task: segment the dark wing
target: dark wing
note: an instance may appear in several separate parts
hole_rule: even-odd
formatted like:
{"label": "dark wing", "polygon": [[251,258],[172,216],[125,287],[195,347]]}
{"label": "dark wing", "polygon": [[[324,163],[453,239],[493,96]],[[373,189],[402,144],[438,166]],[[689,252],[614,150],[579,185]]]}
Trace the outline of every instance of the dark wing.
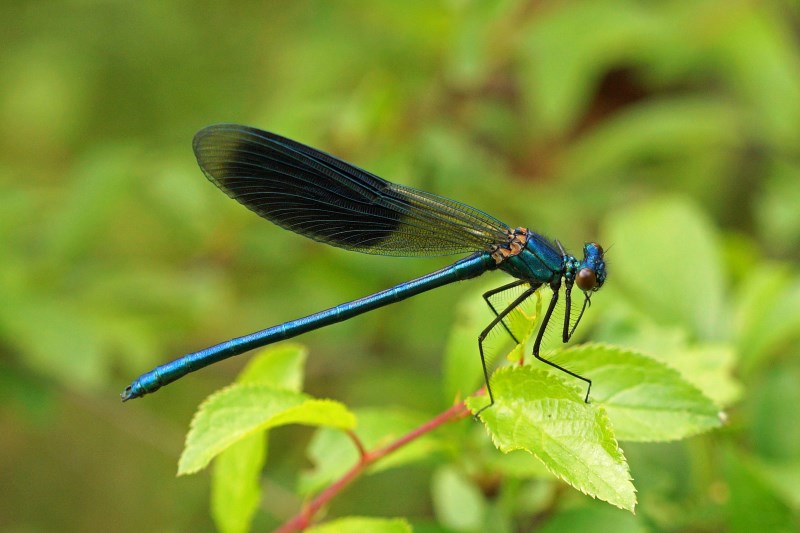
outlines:
{"label": "dark wing", "polygon": [[506,225],[479,210],[449,199],[392,183],[323,152],[274,134],[241,125],[221,124],[207,127],[196,134],[193,145],[198,162],[206,177],[228,195],[259,215],[284,228],[318,241],[342,248],[370,254],[402,256],[454,254],[488,250],[493,244],[507,242]]}

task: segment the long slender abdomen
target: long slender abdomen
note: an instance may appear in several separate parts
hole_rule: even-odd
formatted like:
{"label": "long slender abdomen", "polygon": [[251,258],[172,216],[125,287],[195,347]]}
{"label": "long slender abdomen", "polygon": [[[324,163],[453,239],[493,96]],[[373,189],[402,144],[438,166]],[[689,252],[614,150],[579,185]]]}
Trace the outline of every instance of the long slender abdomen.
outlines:
{"label": "long slender abdomen", "polygon": [[136,379],[122,394],[123,401],[136,398],[155,391],[187,374],[228,358],[241,354],[250,350],[294,337],[353,317],[450,283],[475,277],[496,268],[496,263],[488,253],[476,253],[449,266],[421,277],[380,292],[298,319],[241,337],[236,338],[184,356],[176,360],[160,366]]}

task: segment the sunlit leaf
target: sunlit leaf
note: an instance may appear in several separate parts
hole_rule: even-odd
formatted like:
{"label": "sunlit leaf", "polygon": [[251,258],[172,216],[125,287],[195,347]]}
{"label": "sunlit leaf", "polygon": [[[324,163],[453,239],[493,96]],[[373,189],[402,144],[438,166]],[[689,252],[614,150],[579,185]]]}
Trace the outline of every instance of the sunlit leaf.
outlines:
{"label": "sunlit leaf", "polygon": [[[232,444],[218,455],[213,466],[211,508],[215,522],[219,530],[232,533],[248,531],[261,497],[260,474],[266,458],[266,429],[253,433]],[[304,363],[308,352],[302,345],[283,343],[262,350],[250,360],[237,379],[238,384],[253,384],[264,383],[289,390],[297,391],[301,387]]]}
{"label": "sunlit leaf", "polygon": [[178,475],[189,474],[204,468],[218,454],[239,440],[262,430],[286,424],[298,424],[335,427],[343,429],[353,428],[356,419],[342,404],[329,400],[313,399],[307,395],[275,388],[267,385],[235,384],[209,397],[200,407],[193,419],[179,463]]}
{"label": "sunlit leaf", "polygon": [[606,345],[588,344],[567,349],[551,358],[556,363],[592,380],[590,401],[601,406],[607,411],[618,440],[645,441],[662,441],[683,438],[717,427],[722,423],[719,408],[693,385],[685,380],[679,372],[662,363],[640,353]]}
{"label": "sunlit leaf", "polygon": [[217,528],[224,533],[242,533],[249,530],[251,521],[258,507],[261,495],[260,481],[260,473],[266,458],[266,447],[264,431],[239,440],[218,455],[214,463],[211,484],[211,511]]}
{"label": "sunlit leaf", "polygon": [[276,387],[294,391],[300,391],[302,384],[305,362],[308,354],[306,348],[302,345],[291,343],[281,343],[262,350],[250,360],[237,378],[237,383],[269,383]]}
{"label": "sunlit leaf", "polygon": [[719,406],[725,407],[734,403],[741,397],[743,390],[743,385],[735,378],[737,355],[731,345],[720,343],[713,344],[707,343],[687,347],[669,354],[655,358],[680,372],[684,379],[696,387]]}
{"label": "sunlit leaf", "polygon": [[486,502],[479,489],[470,479],[454,468],[445,466],[435,472],[432,479],[432,495],[434,507],[438,521],[445,526],[457,531],[478,531],[482,525],[486,511]]}
{"label": "sunlit leaf", "polygon": [[[527,451],[540,459],[551,472],[582,492],[632,512],[636,503],[635,491],[625,458],[615,438],[605,411],[602,407],[585,404],[577,389],[565,386],[564,382],[545,372],[526,367],[507,367],[497,370],[491,382],[495,393],[495,404],[480,414],[497,448],[504,452],[520,449]],[[469,408],[476,410],[485,405],[485,399],[472,397],[467,400]]]}

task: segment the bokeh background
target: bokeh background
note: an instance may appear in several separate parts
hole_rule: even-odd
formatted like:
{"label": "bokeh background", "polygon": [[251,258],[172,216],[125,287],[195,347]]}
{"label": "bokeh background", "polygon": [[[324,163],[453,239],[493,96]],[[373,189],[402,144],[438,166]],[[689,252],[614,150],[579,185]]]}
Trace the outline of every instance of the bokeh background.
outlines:
{"label": "bokeh background", "polygon": [[[736,391],[727,393],[729,425],[717,433],[675,445],[625,446],[641,496],[636,518],[625,518],[629,530],[752,531],[755,526],[784,532],[798,529],[800,472],[799,418],[800,250],[800,9],[796,2],[769,0],[539,2],[535,1],[283,2],[144,2],[66,1],[0,3],[0,413],[0,528],[5,531],[212,530],[206,474],[175,479],[176,463],[193,409],[207,394],[231,381],[245,361],[234,359],[193,375],[144,400],[121,404],[118,394],[135,376],[181,354],[374,292],[445,265],[449,259],[403,259],[362,256],[313,243],[272,226],[225,197],[204,179],[193,158],[190,139],[198,129],[215,122],[240,122],[277,132],[338,155],[393,181],[452,197],[485,210],[510,224],[533,227],[578,252],[583,242],[620,234],[663,204],[703,221],[724,265],[714,282],[726,297],[707,309],[717,328],[685,332],[689,340],[725,342]],[[432,414],[448,404],[442,393],[442,354],[467,286],[457,284],[301,338],[310,348],[306,391],[357,406],[396,405]],[[632,241],[611,243],[608,288],[596,296],[587,338],[617,340],[630,333],[611,302],[627,297],[640,317],[648,314],[647,284],[624,292],[624,273],[674,270],[691,279],[698,256],[664,250],[658,265],[636,261]],[[330,514],[406,515],[432,527],[438,511],[430,503],[430,468],[420,466],[363,479],[334,504]],[[274,433],[264,483],[262,527],[278,524],[300,506],[293,490],[311,430],[291,427]],[[569,511],[595,505],[576,494],[566,510],[553,503],[530,524],[564,530]],[[675,301],[695,297],[678,285],[668,287]],[[579,513],[586,532],[601,522]],[[672,237],[679,243],[684,226],[676,224]]]}

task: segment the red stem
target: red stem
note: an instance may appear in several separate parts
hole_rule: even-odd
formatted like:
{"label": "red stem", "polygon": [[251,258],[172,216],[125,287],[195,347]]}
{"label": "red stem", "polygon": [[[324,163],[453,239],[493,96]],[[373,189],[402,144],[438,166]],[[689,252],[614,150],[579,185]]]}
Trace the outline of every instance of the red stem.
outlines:
{"label": "red stem", "polygon": [[361,460],[367,453],[367,452],[361,440],[356,433],[352,430],[348,429],[346,433],[350,438],[353,442],[357,449]]}
{"label": "red stem", "polygon": [[339,479],[330,485],[307,505],[294,517],[277,529],[275,533],[288,533],[302,530],[310,526],[314,515],[331,500],[343,490],[372,464],[378,460],[427,433],[448,422],[460,420],[468,415],[469,411],[464,402],[462,401],[403,436],[383,447],[370,451],[365,451],[360,445],[360,440],[353,434],[353,439],[357,444],[361,455],[359,462],[355,465]]}

